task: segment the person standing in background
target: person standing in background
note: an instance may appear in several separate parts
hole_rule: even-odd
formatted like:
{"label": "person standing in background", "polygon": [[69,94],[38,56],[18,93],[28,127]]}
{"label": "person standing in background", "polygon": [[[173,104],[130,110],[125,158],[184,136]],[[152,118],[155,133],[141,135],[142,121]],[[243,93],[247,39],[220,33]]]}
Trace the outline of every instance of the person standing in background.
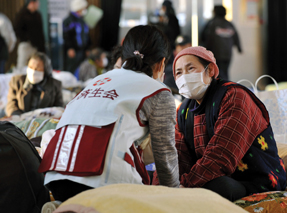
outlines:
{"label": "person standing in background", "polygon": [[26,67],[29,59],[34,53],[38,52],[45,52],[45,40],[44,36],[42,19],[41,14],[37,11],[39,7],[39,0],[26,0],[25,4],[19,12],[17,13],[14,26],[15,28],[16,35],[20,41],[17,52],[17,72],[22,73],[26,71]]}
{"label": "person standing in background", "polygon": [[14,49],[16,41],[16,36],[11,23],[7,16],[0,12],[0,74],[4,74],[5,72],[5,64],[8,58],[10,52]]}
{"label": "person standing in background", "polygon": [[84,22],[83,17],[86,13],[88,4],[86,0],[72,0],[70,6],[71,11],[69,15],[63,22],[63,29],[64,49],[65,67],[64,69],[73,73],[84,60],[86,57],[86,52],[90,46],[89,29],[86,23]]}
{"label": "person standing in background", "polygon": [[238,34],[233,24],[225,19],[226,11],[225,7],[221,5],[214,5],[214,18],[209,21],[205,26],[202,32],[201,37],[202,46],[206,47],[209,50],[213,52],[218,66],[220,71],[219,77],[222,79],[229,80],[228,70],[232,57],[232,48],[235,44],[240,54],[242,51]]}
{"label": "person standing in background", "polygon": [[170,43],[171,49],[174,50],[175,46],[174,41],[175,43],[175,40],[180,33],[180,28],[179,23],[177,18],[171,1],[167,0],[165,0],[162,4],[162,6],[159,13],[160,17],[160,22],[163,26],[161,28],[164,33],[167,37]]}
{"label": "person standing in background", "polygon": [[178,89],[174,79],[172,67],[174,58],[175,58],[178,53],[182,50],[188,47],[191,47],[191,40],[190,36],[186,35],[178,35],[175,41],[175,48],[172,55],[165,68],[165,75],[164,82],[171,90],[173,94],[178,94]]}

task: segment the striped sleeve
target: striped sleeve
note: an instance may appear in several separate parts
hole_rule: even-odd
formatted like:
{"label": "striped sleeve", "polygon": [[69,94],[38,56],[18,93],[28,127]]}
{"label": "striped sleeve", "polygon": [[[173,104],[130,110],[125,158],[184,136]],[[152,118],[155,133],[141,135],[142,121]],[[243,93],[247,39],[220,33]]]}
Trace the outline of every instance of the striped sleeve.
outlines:
{"label": "striped sleeve", "polygon": [[178,159],[177,152],[175,146],[175,125],[176,111],[174,99],[172,95],[169,91],[162,91],[156,95],[145,100],[144,104],[140,111],[140,117],[143,122],[146,122],[150,129],[152,148],[160,184],[165,186],[174,187],[179,187]]}

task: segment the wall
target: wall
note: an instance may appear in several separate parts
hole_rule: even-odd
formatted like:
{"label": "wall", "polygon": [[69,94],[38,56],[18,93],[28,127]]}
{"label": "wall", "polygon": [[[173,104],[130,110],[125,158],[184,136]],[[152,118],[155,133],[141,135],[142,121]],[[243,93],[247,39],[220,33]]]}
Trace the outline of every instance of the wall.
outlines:
{"label": "wall", "polygon": [[[232,59],[229,71],[230,71],[230,80],[237,81],[243,79],[247,79],[253,82],[261,75],[264,73],[263,68],[264,68],[262,59],[264,56],[264,41],[261,39],[264,34],[260,25],[258,19],[247,19],[247,0],[233,0],[233,19],[232,23],[235,25],[240,37],[242,47],[243,51],[243,54],[239,54],[236,48],[233,49],[233,59]],[[190,34],[191,30],[191,0],[186,0],[186,13],[186,27],[181,29],[183,34]],[[203,8],[203,0],[198,0],[199,33],[207,20],[203,20],[202,14]],[[148,11],[152,11],[158,6],[156,1],[152,0],[147,0],[147,5]],[[130,28],[121,28],[120,35],[121,40],[129,29]],[[214,0],[214,4],[221,4],[223,0]],[[173,0],[173,4],[177,5],[178,0]]]}
{"label": "wall", "polygon": [[233,0],[233,24],[235,25],[240,37],[243,54],[239,54],[235,48],[233,50],[233,57],[230,68],[230,77],[232,81],[237,81],[244,78],[249,80],[254,83],[259,76],[263,74],[262,61],[262,54],[263,50],[262,48],[260,28],[259,21],[257,18],[251,19],[247,17],[246,5],[247,1],[245,0]]}

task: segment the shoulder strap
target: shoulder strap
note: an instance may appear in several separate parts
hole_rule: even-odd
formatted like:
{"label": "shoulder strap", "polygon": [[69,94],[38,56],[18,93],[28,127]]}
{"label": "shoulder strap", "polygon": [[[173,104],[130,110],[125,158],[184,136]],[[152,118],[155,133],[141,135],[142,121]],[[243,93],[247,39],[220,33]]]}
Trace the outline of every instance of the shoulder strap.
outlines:
{"label": "shoulder strap", "polygon": [[218,79],[216,83],[216,84],[215,88],[213,88],[211,96],[212,98],[208,100],[205,110],[207,127],[207,131],[210,139],[214,134],[214,126],[216,121],[217,121],[220,109],[219,107],[222,100],[229,87],[238,87],[244,89],[251,97],[259,107],[263,113],[264,115],[266,111],[266,109],[263,103],[256,97],[254,93],[244,86],[240,84],[231,81],[221,80],[223,79]]}
{"label": "shoulder strap", "polygon": [[218,117],[219,111],[219,107],[222,100],[228,88],[228,86],[233,85],[233,82],[228,81],[220,79],[216,80],[216,83],[212,89],[210,96],[213,98],[208,99],[207,103],[206,104],[205,111],[207,127],[207,130],[209,138],[211,138],[214,134],[214,125]]}

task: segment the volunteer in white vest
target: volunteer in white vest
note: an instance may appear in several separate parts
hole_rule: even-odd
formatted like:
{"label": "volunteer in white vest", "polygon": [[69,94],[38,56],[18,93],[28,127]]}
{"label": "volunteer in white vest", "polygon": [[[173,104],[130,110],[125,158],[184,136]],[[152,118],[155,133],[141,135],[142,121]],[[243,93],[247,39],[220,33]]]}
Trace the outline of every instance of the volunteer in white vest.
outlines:
{"label": "volunteer in white vest", "polygon": [[170,54],[168,42],[163,33],[154,26],[138,26],[131,29],[127,34],[123,43],[122,55],[124,63],[122,68],[112,70],[93,79],[89,85],[68,104],[62,117],[57,126],[55,135],[51,140],[43,157],[39,172],[46,172],[45,183],[52,193],[56,200],[63,201],[85,190],[111,184],[124,183],[143,184],[147,173],[142,165],[142,153],[137,149],[145,138],[150,134],[152,151],[159,179],[161,185],[172,187],[178,187],[179,183],[177,154],[175,146],[175,119],[176,111],[173,96],[167,87],[159,81],[163,80],[165,64]]}

